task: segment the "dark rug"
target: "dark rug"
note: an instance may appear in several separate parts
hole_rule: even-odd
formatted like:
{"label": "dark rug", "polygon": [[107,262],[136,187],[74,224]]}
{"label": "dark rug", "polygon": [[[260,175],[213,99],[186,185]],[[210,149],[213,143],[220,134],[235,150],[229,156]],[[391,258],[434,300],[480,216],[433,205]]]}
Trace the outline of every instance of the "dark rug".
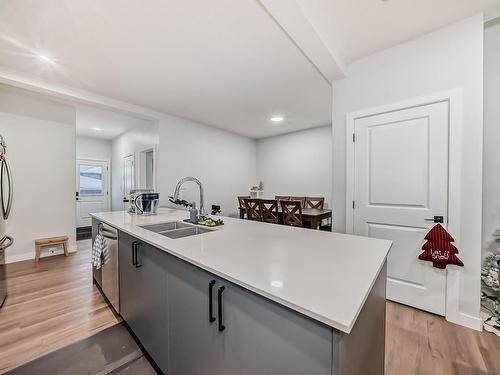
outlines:
{"label": "dark rug", "polygon": [[104,375],[108,374],[119,375],[137,374],[144,375],[153,375],[157,374],[146,358],[143,353],[127,330],[121,323],[102,331],[90,337],[55,351],[21,366],[7,373],[11,375],[93,375]]}

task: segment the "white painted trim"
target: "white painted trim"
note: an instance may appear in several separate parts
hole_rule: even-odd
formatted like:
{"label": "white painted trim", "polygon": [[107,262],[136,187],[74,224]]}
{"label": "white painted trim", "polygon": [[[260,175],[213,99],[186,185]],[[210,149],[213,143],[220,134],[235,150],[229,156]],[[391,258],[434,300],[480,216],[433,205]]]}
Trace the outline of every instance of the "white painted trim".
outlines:
{"label": "white painted trim", "polygon": [[[6,256],[6,264],[8,264],[22,261],[33,260],[35,259],[35,249],[33,246],[33,249],[24,251],[16,251],[16,254]],[[41,254],[41,258],[44,258],[64,254],[63,248],[54,252],[54,254],[44,254],[43,249]],[[71,253],[77,252],[77,247],[76,243],[69,244],[68,252]]]}
{"label": "white painted trim", "polygon": [[154,169],[153,180],[153,188],[155,191],[159,191],[158,184],[158,143],[153,145],[142,149],[136,152],[135,159],[138,163],[137,164],[137,178],[136,182],[140,181],[142,169],[142,154],[151,150],[153,151],[153,165]]}
{"label": "white painted trim", "polygon": [[111,162],[112,161],[108,158],[91,158],[84,156],[78,156],[77,155],[76,160],[85,160],[97,162],[108,162],[108,166]]}
{"label": "white painted trim", "polygon": [[[355,121],[360,118],[377,115],[389,112],[406,109],[438,102],[448,101],[449,105],[449,166],[448,187],[453,186],[453,190],[449,188],[448,199],[448,229],[455,239],[456,243],[460,249],[461,237],[461,201],[462,179],[461,168],[462,164],[463,96],[463,89],[455,89],[441,92],[406,100],[391,104],[350,113],[346,114],[346,233],[354,234],[354,211],[352,207],[352,202],[354,198],[355,184],[355,144],[352,140],[352,135],[355,130]],[[459,280],[460,270],[456,267],[450,265],[447,271],[446,302],[446,319],[451,322],[478,330],[482,328],[481,318],[459,312]]]}

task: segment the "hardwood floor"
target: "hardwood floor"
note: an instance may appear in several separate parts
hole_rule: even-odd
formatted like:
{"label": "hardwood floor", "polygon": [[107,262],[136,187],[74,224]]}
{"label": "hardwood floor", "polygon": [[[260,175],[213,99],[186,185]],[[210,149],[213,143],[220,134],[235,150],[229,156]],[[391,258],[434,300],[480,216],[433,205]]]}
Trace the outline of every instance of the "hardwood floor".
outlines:
{"label": "hardwood floor", "polygon": [[90,258],[90,240],[78,242],[78,252],[71,254],[67,257],[59,256],[44,258],[38,263],[27,261],[10,264],[6,266],[9,294],[4,306],[0,311],[0,373],[3,373],[28,361],[90,336],[119,322],[107,305],[97,288],[92,284]]}
{"label": "hardwood floor", "polygon": [[387,301],[386,350],[386,375],[467,375],[500,374],[500,338],[491,333],[476,331],[447,322],[444,318],[405,306]]}
{"label": "hardwood floor", "polygon": [[[10,294],[5,307],[0,310],[0,374],[28,361],[87,337],[119,322],[91,281],[90,250],[90,240],[79,241],[79,251],[67,257],[59,256],[43,259],[37,264],[33,261],[21,262],[7,266]],[[386,352],[386,375],[469,375],[500,374],[500,338],[490,333],[481,333],[449,323],[443,318],[388,301],[387,308]]]}

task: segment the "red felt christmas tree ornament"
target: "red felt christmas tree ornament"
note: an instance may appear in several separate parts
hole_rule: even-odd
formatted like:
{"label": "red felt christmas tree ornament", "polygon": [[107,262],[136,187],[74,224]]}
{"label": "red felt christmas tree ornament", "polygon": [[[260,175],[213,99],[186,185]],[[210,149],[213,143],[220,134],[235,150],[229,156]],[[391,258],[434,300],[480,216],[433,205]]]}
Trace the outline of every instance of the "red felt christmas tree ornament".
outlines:
{"label": "red felt christmas tree ornament", "polygon": [[429,231],[425,237],[426,242],[422,247],[423,252],[417,257],[421,260],[428,261],[432,261],[434,267],[442,269],[445,269],[448,264],[451,264],[459,266],[464,266],[463,262],[457,257],[458,250],[452,242],[454,242],[453,237],[439,224],[437,224]]}

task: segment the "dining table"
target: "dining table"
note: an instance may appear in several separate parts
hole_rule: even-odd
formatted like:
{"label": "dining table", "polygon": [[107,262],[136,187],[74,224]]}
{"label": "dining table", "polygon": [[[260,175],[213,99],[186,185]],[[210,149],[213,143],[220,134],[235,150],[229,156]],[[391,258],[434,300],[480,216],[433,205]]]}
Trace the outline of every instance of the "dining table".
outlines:
{"label": "dining table", "polygon": [[[330,209],[305,208],[302,208],[302,218],[304,223],[309,223],[311,229],[317,229],[320,224],[323,220],[332,218],[332,210]],[[243,207],[239,207],[240,217],[241,219],[245,218],[246,209]],[[282,211],[280,206],[278,209],[278,213],[280,217],[280,221],[282,222]]]}

